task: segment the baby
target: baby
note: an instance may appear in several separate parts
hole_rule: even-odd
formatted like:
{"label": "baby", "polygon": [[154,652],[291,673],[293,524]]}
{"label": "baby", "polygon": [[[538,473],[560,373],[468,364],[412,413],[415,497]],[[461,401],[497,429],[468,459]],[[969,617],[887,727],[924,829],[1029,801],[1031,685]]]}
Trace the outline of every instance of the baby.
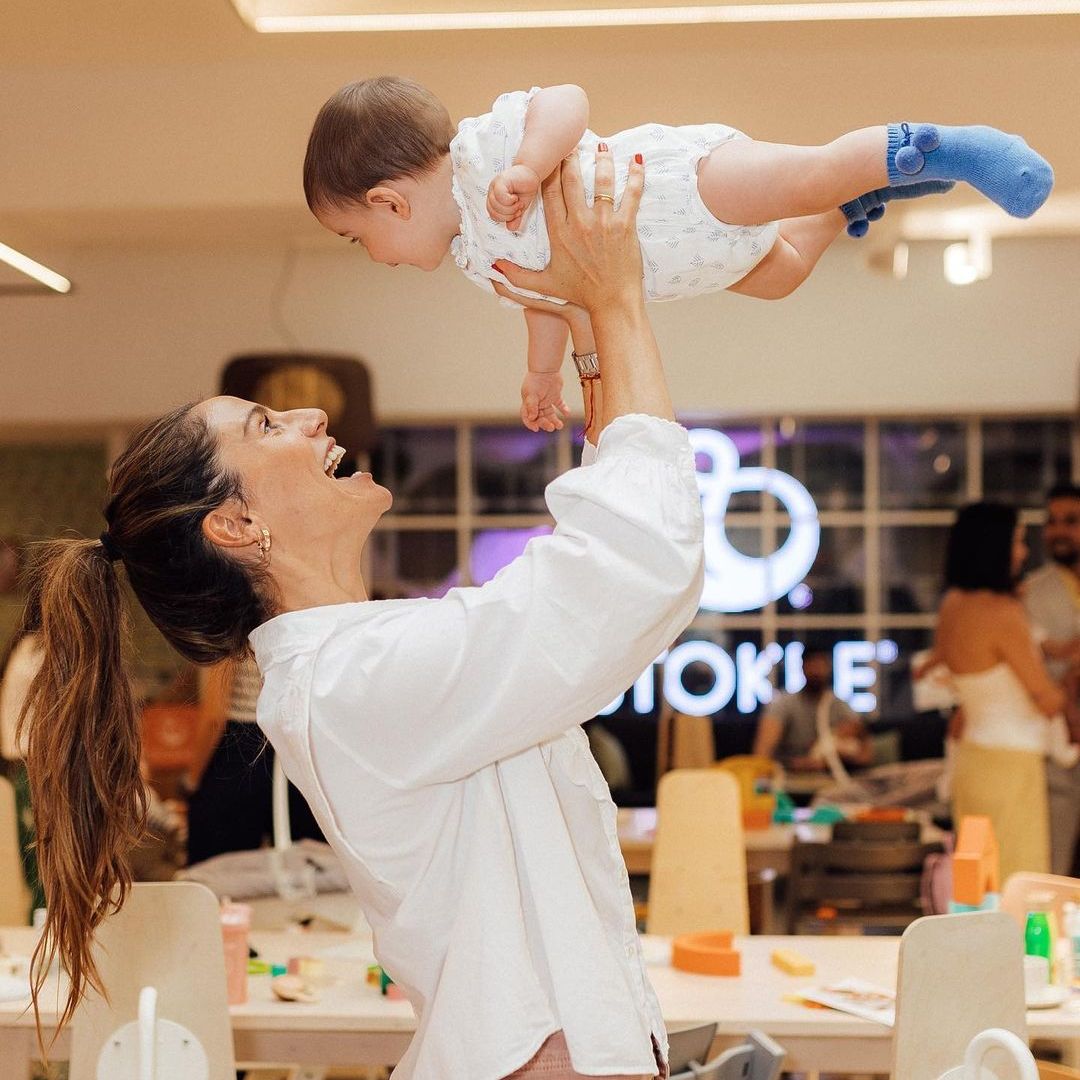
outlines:
{"label": "baby", "polygon": [[[567,155],[578,154],[588,202],[592,202],[596,151],[612,153],[619,201],[631,156],[645,159],[646,184],[637,219],[648,300],[670,300],[722,289],[764,299],[780,299],[798,287],[845,225],[850,235],[863,236],[888,201],[948,191],[957,180],[969,183],[1013,216],[1029,217],[1045,202],[1053,183],[1053,169],[1019,137],[981,126],[955,127],[902,123],[859,129],[822,146],[792,146],[754,141],[733,128],[714,123],[676,127],[650,123],[602,139],[588,129],[589,102],[579,86],[565,85],[502,94],[487,114],[463,120],[455,129],[446,108],[426,89],[400,77],[379,77],[344,86],[321,108],[311,133],[303,169],[308,206],[325,228],[364,246],[374,261],[435,270],[449,251],[463,272],[486,290],[512,288],[492,263],[502,259],[536,271],[546,267],[550,252],[539,187]],[[525,307],[528,371],[522,387],[522,421],[532,430],[557,430],[567,412],[560,373],[569,331],[558,312]]]}

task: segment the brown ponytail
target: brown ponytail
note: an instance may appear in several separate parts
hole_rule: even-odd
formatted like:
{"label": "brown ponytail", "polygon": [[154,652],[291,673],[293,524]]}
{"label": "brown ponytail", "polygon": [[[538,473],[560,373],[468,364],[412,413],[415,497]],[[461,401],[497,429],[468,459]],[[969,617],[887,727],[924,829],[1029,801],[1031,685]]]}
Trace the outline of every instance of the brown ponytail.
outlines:
{"label": "brown ponytail", "polygon": [[35,1015],[41,988],[54,957],[58,955],[72,983],[59,1026],[67,1023],[88,986],[104,994],[91,953],[91,934],[105,917],[123,903],[132,880],[126,857],[141,836],[146,812],[146,795],[140,772],[140,733],[132,690],[121,656],[128,625],[118,576],[98,541],[56,540],[39,548],[33,610],[27,618],[40,629],[44,660],[24,705],[23,722],[29,717],[27,762],[35,820],[38,864],[48,903],[46,927],[32,959]]}
{"label": "brown ponytail", "polygon": [[231,499],[244,500],[240,479],[220,468],[215,437],[188,405],[149,425],[135,436],[113,466],[104,514],[109,527],[103,541],[61,539],[43,544],[28,577],[28,599],[23,628],[40,634],[44,662],[29,692],[20,723],[29,729],[27,765],[36,824],[39,871],[47,902],[46,926],[33,958],[31,982],[36,1016],[41,988],[53,959],[57,955],[70,977],[70,990],[59,1023],[64,1026],[89,988],[105,994],[92,957],[92,935],[103,919],[122,905],[132,882],[126,858],[143,831],[147,798],[140,772],[141,745],[139,717],[123,659],[127,620],[120,579],[121,564],[141,605],[172,645],[186,658],[202,664],[244,655],[250,631],[274,614],[275,602],[266,573],[226,555],[202,536],[204,516]]}

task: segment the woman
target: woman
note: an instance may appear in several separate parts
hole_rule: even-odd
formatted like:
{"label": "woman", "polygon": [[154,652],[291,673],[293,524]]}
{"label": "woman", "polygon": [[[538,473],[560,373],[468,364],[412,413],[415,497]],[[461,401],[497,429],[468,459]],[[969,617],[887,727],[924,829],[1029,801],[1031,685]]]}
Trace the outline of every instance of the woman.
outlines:
{"label": "woman", "polygon": [[596,203],[588,208],[575,162],[544,188],[553,256],[545,272],[508,271],[516,285],[569,299],[590,315],[603,368],[594,463],[555,480],[547,494],[557,526],[484,587],[454,590],[439,600],[368,601],[360,571],[362,546],[392,497],[366,474],[332,479],[337,453],[320,411],[274,412],[222,397],[164,417],[139,435],[114,466],[102,542],[58,541],[47,550],[40,613],[47,653],[32,715],[50,718],[30,729],[30,762],[40,826],[42,874],[51,903],[37,975],[55,946],[74,979],[65,1019],[94,976],[90,933],[125,891],[121,854],[139,830],[142,797],[137,768],[137,728],[119,658],[120,587],[109,556],[120,559],[143,606],[178,650],[203,664],[245,652],[249,637],[264,678],[258,720],[340,857],[373,929],[377,955],[415,1007],[419,1030],[395,1074],[398,1078],[496,1080],[513,1075],[650,1077],[665,1072],[666,1039],[655,997],[646,979],[610,798],[578,725],[623,690],[694,615],[702,583],[702,522],[692,454],[684,431],[675,425],[656,344],[644,313],[634,219],[644,170],[632,165],[621,208],[614,208],[611,154],[598,154]]}
{"label": "woman", "polygon": [[1049,828],[1044,757],[1049,741],[1049,720],[1062,710],[1065,696],[1051,680],[1041,660],[1024,608],[1014,592],[1028,553],[1016,510],[1002,505],[983,502],[962,508],[949,536],[946,563],[946,593],[939,611],[934,652],[928,664],[941,660],[950,671],[964,721],[952,778],[954,820],[973,813],[990,817],[999,843],[1002,881],[1015,871],[1049,872]]}

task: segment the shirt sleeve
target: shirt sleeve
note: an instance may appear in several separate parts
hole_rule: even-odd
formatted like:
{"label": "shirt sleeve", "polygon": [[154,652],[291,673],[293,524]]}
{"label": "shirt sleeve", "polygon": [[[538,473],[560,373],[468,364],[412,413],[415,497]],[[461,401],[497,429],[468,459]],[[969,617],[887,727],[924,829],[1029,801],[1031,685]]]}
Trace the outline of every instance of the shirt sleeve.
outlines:
{"label": "shirt sleeve", "polygon": [[692,619],[703,587],[702,520],[693,455],[684,429],[673,423],[646,416],[627,416],[610,423],[599,440],[595,464],[566,473],[547,487],[546,497],[556,525],[552,535],[533,539],[522,554],[482,587],[455,589],[438,601],[412,608],[377,628],[343,627],[320,647],[315,658],[311,694],[311,720],[369,771],[391,785],[402,787],[454,780],[553,738],[592,717],[637,678]]}

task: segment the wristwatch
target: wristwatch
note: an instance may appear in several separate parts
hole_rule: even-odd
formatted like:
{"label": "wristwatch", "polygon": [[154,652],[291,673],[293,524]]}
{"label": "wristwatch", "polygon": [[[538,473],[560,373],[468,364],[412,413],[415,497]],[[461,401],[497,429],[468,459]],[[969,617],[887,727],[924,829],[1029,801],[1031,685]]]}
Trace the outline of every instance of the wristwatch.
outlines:
{"label": "wristwatch", "polygon": [[575,352],[571,353],[573,361],[577,369],[579,379],[583,381],[596,379],[600,378],[600,371],[598,363],[598,354],[594,351],[592,352],[579,354]]}

